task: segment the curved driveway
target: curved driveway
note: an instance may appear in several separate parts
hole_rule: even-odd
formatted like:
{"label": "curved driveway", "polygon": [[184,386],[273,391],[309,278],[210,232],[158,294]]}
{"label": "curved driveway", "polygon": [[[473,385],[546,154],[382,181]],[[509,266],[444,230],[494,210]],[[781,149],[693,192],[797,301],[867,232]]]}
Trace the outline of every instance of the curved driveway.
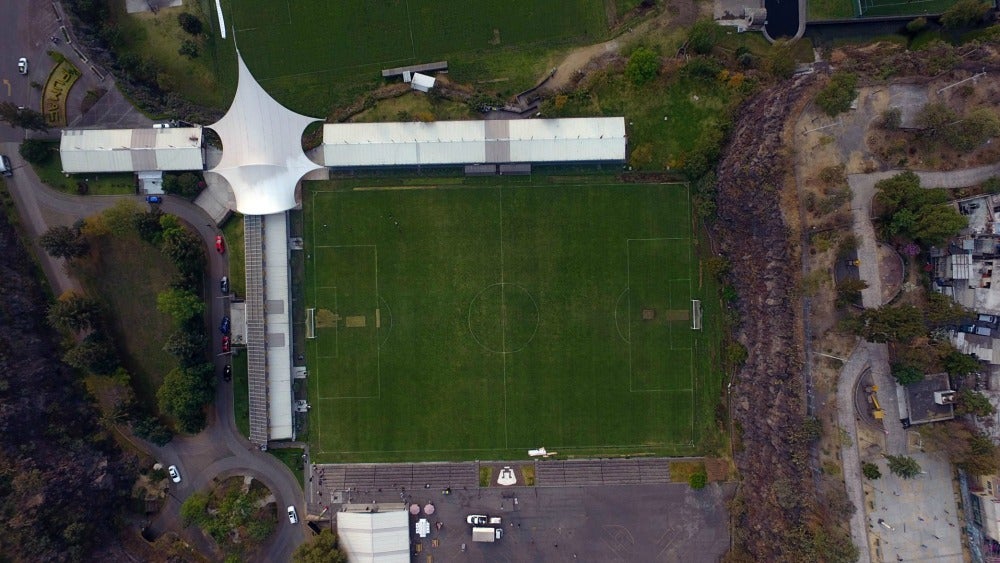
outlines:
{"label": "curved driveway", "polygon": [[[170,529],[180,532],[179,505],[192,492],[205,488],[214,478],[237,474],[247,474],[261,480],[274,494],[279,511],[277,532],[266,545],[260,560],[271,562],[290,560],[292,550],[305,540],[304,525],[290,525],[284,515],[284,507],[294,504],[303,515],[306,507],[301,486],[288,468],[273,456],[260,451],[237,431],[233,411],[233,386],[221,382],[217,387],[214,408],[210,409],[207,429],[195,436],[178,436],[163,448],[141,441],[146,449],[162,463],[178,465],[184,480],[172,489],[163,510],[153,519],[152,530],[157,534]],[[54,224],[69,222],[95,214],[124,199],[133,200],[143,207],[147,204],[142,196],[75,196],[56,191],[43,184],[32,169],[18,154],[16,142],[0,143],[0,152],[9,156],[14,168],[14,176],[5,179],[22,221],[22,227],[55,294],[80,287],[65,273],[63,261],[50,258],[37,244],[38,236]],[[224,313],[228,301],[217,298],[216,281],[228,272],[227,259],[214,251],[214,238],[219,231],[202,209],[185,200],[166,195],[161,207],[164,212],[176,215],[193,227],[204,240],[208,257],[208,282],[206,290],[210,314],[209,332],[212,336],[212,351],[220,350],[221,336],[215,326]],[[187,537],[207,553],[211,546],[199,533],[187,533]],[[215,357],[216,374],[228,360],[227,356]]]}

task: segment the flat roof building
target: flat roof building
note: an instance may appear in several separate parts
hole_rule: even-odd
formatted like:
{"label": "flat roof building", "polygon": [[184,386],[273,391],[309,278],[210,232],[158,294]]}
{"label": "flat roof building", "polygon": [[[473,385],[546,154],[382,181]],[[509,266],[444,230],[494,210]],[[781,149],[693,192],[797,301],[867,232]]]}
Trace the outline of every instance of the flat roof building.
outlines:
{"label": "flat roof building", "polygon": [[379,506],[365,505],[348,505],[343,512],[337,513],[337,532],[340,545],[351,563],[410,563],[409,514],[403,505]]}
{"label": "flat roof building", "polygon": [[624,117],[582,118],[420,122],[324,124],[324,164],[329,167],[354,167],[579,162],[624,162],[626,157],[626,137]]}
{"label": "flat roof building", "polygon": [[186,127],[182,128],[162,128],[83,130],[65,129],[61,133],[60,152],[63,173],[168,171],[203,170],[202,127]]}

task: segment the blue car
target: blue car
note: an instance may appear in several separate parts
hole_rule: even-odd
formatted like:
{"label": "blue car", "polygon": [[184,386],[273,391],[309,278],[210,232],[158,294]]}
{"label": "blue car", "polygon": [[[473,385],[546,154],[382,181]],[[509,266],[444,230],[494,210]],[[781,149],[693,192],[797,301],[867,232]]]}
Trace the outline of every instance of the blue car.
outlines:
{"label": "blue car", "polygon": [[151,204],[157,204],[162,203],[162,197],[160,196],[154,195],[150,195],[146,197],[146,201]]}
{"label": "blue car", "polygon": [[222,334],[226,335],[230,333],[230,319],[228,316],[224,316],[219,327]]}

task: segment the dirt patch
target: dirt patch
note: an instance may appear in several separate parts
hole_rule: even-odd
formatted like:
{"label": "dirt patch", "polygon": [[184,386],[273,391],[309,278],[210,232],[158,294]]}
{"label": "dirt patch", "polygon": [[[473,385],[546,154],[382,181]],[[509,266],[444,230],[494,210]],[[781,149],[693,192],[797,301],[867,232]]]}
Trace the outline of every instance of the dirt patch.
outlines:
{"label": "dirt patch", "polygon": [[315,323],[317,328],[329,328],[336,327],[340,319],[340,316],[326,309],[318,309],[315,313]]}
{"label": "dirt patch", "polygon": [[902,287],[905,273],[902,259],[898,253],[890,247],[884,244],[878,244],[878,255],[880,274],[880,280],[882,291],[882,303],[888,303],[898,294]]}
{"label": "dirt patch", "polygon": [[347,316],[345,320],[345,326],[348,328],[362,328],[366,327],[366,316]]}

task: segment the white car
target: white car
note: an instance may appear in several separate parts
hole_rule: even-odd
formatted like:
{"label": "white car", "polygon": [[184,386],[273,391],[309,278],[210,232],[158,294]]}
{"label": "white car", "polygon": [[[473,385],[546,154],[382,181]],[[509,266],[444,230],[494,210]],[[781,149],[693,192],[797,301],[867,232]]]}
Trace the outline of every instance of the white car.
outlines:
{"label": "white car", "polygon": [[297,514],[296,510],[294,506],[288,506],[287,511],[288,519],[291,524],[297,524],[298,520]]}
{"label": "white car", "polygon": [[173,483],[180,483],[182,479],[179,471],[176,466],[172,465],[168,467],[168,473]]}
{"label": "white car", "polygon": [[481,526],[486,525],[488,520],[487,516],[483,515],[467,515],[467,524],[474,526]]}
{"label": "white car", "polygon": [[21,57],[18,61],[18,70],[20,74],[25,75],[28,73],[28,61],[26,57]]}

